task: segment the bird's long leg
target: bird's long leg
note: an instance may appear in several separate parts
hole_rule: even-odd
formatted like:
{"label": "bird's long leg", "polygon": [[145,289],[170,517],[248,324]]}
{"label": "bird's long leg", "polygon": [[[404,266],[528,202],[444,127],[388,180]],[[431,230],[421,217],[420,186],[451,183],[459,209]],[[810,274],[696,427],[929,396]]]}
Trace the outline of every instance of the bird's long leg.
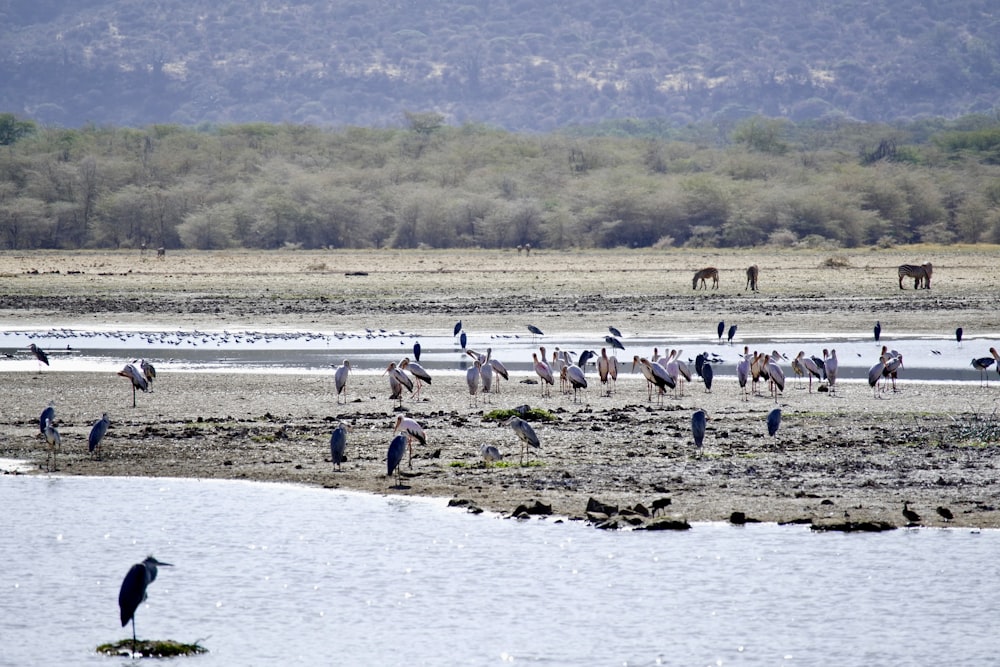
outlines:
{"label": "bird's long leg", "polygon": [[136,389],[134,384],[132,385],[133,397],[133,408],[137,407],[136,406]]}
{"label": "bird's long leg", "polygon": [[133,612],[132,622],[133,634],[133,645],[132,658],[135,659],[136,649],[136,645],[137,641],[136,636],[134,616]]}
{"label": "bird's long leg", "polygon": [[412,444],[411,437],[407,433],[407,445],[409,454],[408,463],[408,467],[412,469]]}

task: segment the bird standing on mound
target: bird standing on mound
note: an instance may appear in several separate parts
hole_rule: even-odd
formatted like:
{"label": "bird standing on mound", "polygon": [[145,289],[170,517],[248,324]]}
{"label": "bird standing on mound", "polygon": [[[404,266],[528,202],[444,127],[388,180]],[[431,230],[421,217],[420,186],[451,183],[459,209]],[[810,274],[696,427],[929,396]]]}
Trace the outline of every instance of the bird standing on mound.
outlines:
{"label": "bird standing on mound", "polygon": [[122,628],[132,620],[133,636],[133,656],[135,652],[136,637],[134,614],[138,607],[147,597],[147,587],[157,578],[157,566],[173,566],[169,563],[159,561],[150,555],[143,562],[135,564],[130,568],[121,585],[118,601],[120,609],[120,617]]}

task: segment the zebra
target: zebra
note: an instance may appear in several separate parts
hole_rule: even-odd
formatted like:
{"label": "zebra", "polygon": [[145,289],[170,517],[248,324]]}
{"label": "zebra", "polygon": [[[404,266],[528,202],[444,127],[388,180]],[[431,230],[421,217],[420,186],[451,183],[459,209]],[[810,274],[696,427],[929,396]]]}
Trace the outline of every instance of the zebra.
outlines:
{"label": "zebra", "polygon": [[914,279],[914,289],[930,289],[930,282],[932,274],[932,266],[929,261],[921,265],[917,265],[903,264],[898,267],[899,289],[904,289],[903,284],[903,278],[908,277]]}
{"label": "zebra", "polygon": [[692,289],[697,289],[700,280],[701,287],[707,289],[707,280],[712,278],[713,284],[712,289],[717,289],[719,284],[719,277],[718,270],[712,266],[698,271],[694,275],[692,285]]}
{"label": "zebra", "polygon": [[752,265],[746,269],[747,283],[745,290],[749,289],[752,291],[757,291],[757,282],[759,270],[757,265]]}

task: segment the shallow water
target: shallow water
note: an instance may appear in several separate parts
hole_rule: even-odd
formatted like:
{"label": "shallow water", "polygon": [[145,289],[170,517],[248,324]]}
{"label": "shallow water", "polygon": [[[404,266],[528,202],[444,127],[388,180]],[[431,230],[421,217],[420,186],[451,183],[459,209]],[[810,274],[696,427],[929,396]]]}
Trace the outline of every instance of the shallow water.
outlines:
{"label": "shallow water", "polygon": [[605,533],[574,523],[505,520],[489,515],[472,516],[434,500],[374,496],[292,486],[236,482],[134,478],[48,478],[0,476],[4,529],[0,533],[0,637],[4,638],[0,664],[133,664],[96,655],[95,646],[128,636],[118,623],[117,592],[127,568],[150,553],[176,566],[161,569],[136,617],[139,637],[201,642],[211,653],[193,660],[199,665],[305,664],[483,665],[509,662],[558,665],[807,665],[996,664],[1000,640],[988,628],[998,612],[1000,531],[905,529],[877,535],[815,534],[800,526],[698,524],[686,533]]}
{"label": "shallow water", "polygon": [[[455,337],[400,331],[337,332],[192,330],[164,331],[101,329],[24,329],[0,332],[0,372],[37,370],[38,364],[26,347],[33,342],[50,354],[51,365],[47,370],[104,372],[120,370],[125,361],[146,357],[160,369],[175,372],[225,372],[332,373],[332,367],[349,358],[356,373],[382,373],[390,361],[413,355],[413,343],[421,343],[420,363],[428,370],[444,374],[462,374],[472,363]],[[796,334],[755,337],[739,336],[732,346],[712,335],[695,336],[664,333],[653,336],[626,336],[623,341],[627,349],[616,354],[628,370],[633,355],[651,357],[654,349],[679,348],[691,367],[700,351],[712,356],[716,377],[732,377],[744,346],[766,353],[776,349],[787,358],[780,364],[791,377],[790,360],[803,350],[807,356],[822,357],[823,348],[837,349],[840,379],[865,379],[869,368],[877,362],[882,343],[904,355],[901,379],[942,382],[980,382],[980,373],[970,366],[972,357],[990,357],[989,348],[997,345],[998,334],[968,337],[959,346],[953,338],[915,335],[888,337],[876,344],[871,335]],[[513,372],[531,372],[532,354],[542,344],[550,351],[558,348],[575,351],[605,348],[604,333],[577,332],[556,336],[536,337],[514,333],[470,334],[467,347],[484,354],[487,348]],[[996,366],[989,369],[989,379],[996,379]]]}

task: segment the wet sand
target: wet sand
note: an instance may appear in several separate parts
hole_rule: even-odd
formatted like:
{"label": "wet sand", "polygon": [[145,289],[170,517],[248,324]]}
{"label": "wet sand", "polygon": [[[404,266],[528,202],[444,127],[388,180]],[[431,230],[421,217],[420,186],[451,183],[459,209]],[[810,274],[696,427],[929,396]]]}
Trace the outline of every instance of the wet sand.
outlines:
{"label": "wet sand", "polygon": [[[767,437],[764,419],[776,402],[764,393],[745,402],[734,379],[718,379],[709,395],[698,383],[650,403],[642,376],[625,372],[612,396],[604,396],[595,377],[577,404],[556,385],[551,398],[541,398],[532,374],[518,373],[486,404],[472,405],[462,375],[441,374],[417,401],[406,396],[402,411],[422,422],[429,445],[417,447],[400,489],[385,474],[385,455],[397,412],[385,378],[371,372],[352,375],[348,404],[336,404],[330,375],[223,375],[187,373],[163,374],[133,410],[128,383],[115,375],[46,371],[0,375],[8,406],[0,420],[0,456],[44,462],[46,449],[36,426],[40,410],[55,400],[64,451],[58,462],[59,474],[182,476],[286,481],[393,494],[421,494],[466,499],[481,508],[506,512],[537,499],[567,517],[583,517],[589,497],[620,507],[670,498],[666,514],[689,520],[727,520],[734,511],[765,521],[881,521],[904,526],[903,502],[921,514],[921,525],[1000,526],[1000,493],[995,466],[1000,379],[992,368],[990,386],[906,382],[876,399],[865,383],[841,383],[836,394],[812,392],[791,376],[778,402],[784,417],[776,438]],[[458,318],[475,331],[519,331],[526,322],[542,327],[549,349],[558,345],[560,331],[602,331],[609,324],[646,332],[713,331],[719,318],[780,332],[867,332],[878,319],[886,329],[940,335],[960,323],[970,335],[997,335],[997,248],[951,250],[920,248],[873,252],[540,252],[380,252],[171,253],[162,261],[132,253],[6,253],[0,257],[0,316],[7,326],[188,328],[360,330],[378,328],[448,332]],[[519,444],[511,430],[482,419],[485,412],[524,404],[551,410],[558,420],[535,425],[543,445],[519,466]],[[932,259],[936,268],[931,290],[899,290],[894,266]],[[330,464],[329,433],[340,419],[351,425],[347,462],[339,473]],[[85,449],[90,425],[105,410],[113,418],[101,461],[91,460]],[[717,291],[691,291],[692,270],[711,264],[720,267],[722,283]],[[698,408],[709,412],[706,446],[697,451],[690,435],[690,415]],[[761,266],[760,292],[745,292],[742,270],[750,259]],[[506,455],[503,466],[484,466],[478,453],[481,444],[494,444]],[[955,519],[946,523],[935,508],[949,507]],[[970,358],[986,351],[969,348]]]}

